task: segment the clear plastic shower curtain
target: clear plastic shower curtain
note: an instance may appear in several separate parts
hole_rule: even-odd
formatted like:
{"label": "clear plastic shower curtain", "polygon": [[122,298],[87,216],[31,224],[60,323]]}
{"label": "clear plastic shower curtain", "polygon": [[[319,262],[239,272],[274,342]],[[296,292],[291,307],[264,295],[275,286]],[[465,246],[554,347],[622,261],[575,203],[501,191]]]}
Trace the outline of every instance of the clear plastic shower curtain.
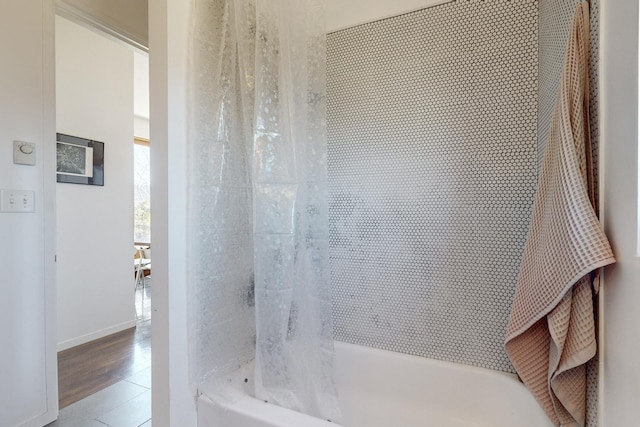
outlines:
{"label": "clear plastic shower curtain", "polygon": [[190,336],[193,383],[220,380],[251,360],[255,360],[255,397],[314,416],[339,421],[339,411],[332,376],[333,350],[328,261],[328,217],[326,163],[325,44],[323,4],[310,0],[196,0],[192,16],[190,103],[188,236]]}

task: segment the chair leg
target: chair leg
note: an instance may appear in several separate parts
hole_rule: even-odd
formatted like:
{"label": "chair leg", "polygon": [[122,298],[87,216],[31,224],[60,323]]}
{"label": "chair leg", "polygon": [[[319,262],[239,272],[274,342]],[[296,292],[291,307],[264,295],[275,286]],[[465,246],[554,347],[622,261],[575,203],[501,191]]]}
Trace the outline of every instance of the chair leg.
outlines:
{"label": "chair leg", "polygon": [[144,274],[142,274],[142,278],[141,285],[142,289],[141,290],[141,310],[140,312],[142,317],[144,317],[144,310],[145,290],[145,281]]}

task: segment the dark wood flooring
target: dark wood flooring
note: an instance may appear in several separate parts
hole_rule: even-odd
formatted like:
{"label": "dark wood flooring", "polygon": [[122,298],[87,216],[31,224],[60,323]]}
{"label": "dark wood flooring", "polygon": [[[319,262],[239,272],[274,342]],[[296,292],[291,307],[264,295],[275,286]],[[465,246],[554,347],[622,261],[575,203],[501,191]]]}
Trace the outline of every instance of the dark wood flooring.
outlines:
{"label": "dark wood flooring", "polygon": [[63,408],[124,379],[151,366],[151,321],[150,316],[139,319],[135,327],[58,353],[59,408]]}

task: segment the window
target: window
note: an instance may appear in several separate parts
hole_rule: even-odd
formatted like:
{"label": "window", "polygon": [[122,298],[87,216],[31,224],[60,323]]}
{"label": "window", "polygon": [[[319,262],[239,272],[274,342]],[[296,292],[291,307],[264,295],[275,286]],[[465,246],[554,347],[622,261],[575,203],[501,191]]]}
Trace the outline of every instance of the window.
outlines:
{"label": "window", "polygon": [[136,137],[134,140],[134,243],[151,244],[151,231],[150,227],[151,223],[150,202],[150,148],[149,141],[145,139]]}

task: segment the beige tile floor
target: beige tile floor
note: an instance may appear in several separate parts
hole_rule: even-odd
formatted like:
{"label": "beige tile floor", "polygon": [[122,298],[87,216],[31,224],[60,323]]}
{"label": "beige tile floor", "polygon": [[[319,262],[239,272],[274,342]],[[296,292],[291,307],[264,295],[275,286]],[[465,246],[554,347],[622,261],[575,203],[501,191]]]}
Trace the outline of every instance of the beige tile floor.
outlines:
{"label": "beige tile floor", "polygon": [[[58,420],[48,425],[50,427],[151,427],[151,368],[147,368],[119,382],[64,408],[60,412]],[[138,313],[141,307],[143,307],[142,313],[138,314],[138,321],[148,321],[150,316],[150,292],[148,292],[142,306],[139,292],[136,292],[136,305]]]}

